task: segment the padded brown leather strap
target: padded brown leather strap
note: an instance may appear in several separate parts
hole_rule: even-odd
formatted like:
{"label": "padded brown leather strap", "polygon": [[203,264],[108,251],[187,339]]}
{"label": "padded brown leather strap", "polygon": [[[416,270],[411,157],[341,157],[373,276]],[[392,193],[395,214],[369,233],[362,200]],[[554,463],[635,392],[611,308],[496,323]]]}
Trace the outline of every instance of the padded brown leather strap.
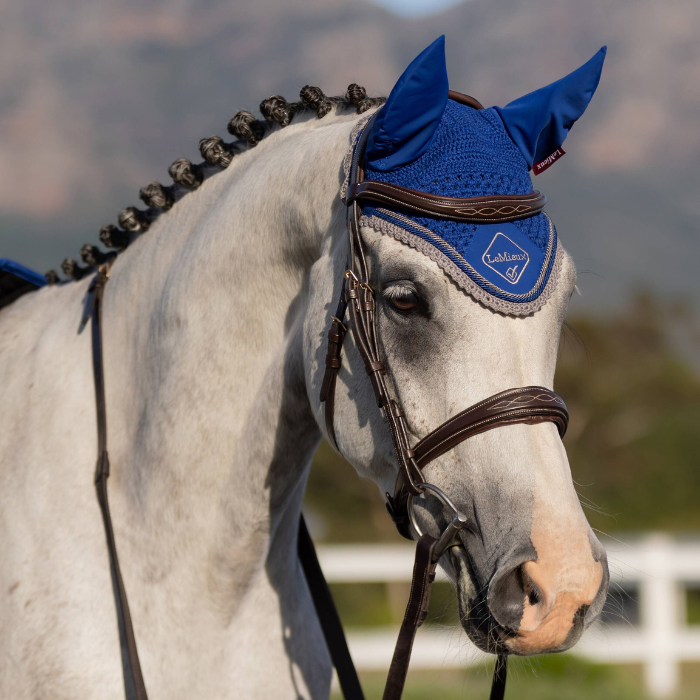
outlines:
{"label": "padded brown leather strap", "polygon": [[101,305],[104,288],[108,278],[109,265],[101,267],[91,283],[85,303],[85,308],[80,331],[91,317],[93,370],[96,400],[98,453],[95,476],[95,485],[107,542],[120,641],[125,695],[126,700],[148,700],[146,689],[141,669],[125,586],[120,569],[108,499],[107,480],[110,472],[107,445],[107,433],[106,410],[102,353]]}
{"label": "padded brown leather strap", "polygon": [[403,211],[464,222],[479,223],[501,223],[529,217],[541,212],[547,201],[545,195],[538,191],[523,195],[501,195],[467,198],[458,198],[435,195],[414,190],[394,184],[366,180],[362,182],[350,184],[348,188],[347,201],[370,201]]}
{"label": "padded brown leather strap", "polygon": [[555,422],[562,438],[568,426],[568,412],[564,401],[556,393],[541,386],[529,386],[500,392],[472,406],[449,419],[416,444],[414,448],[416,460],[419,466],[423,467],[458,444],[472,436],[500,426],[517,423],[533,424],[543,422]]}

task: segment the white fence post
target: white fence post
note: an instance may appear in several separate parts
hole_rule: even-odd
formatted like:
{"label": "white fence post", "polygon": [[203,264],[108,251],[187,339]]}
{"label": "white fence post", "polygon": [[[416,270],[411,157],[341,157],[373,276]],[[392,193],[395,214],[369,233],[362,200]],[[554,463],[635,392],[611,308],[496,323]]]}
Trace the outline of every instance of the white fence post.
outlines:
{"label": "white fence post", "polygon": [[640,547],[645,557],[645,576],[639,578],[639,597],[641,620],[647,658],[645,659],[644,670],[646,686],[651,695],[656,698],[667,698],[676,692],[680,683],[680,671],[675,648],[679,640],[679,620],[678,587],[673,575],[673,541],[667,536],[656,534],[644,540]]}

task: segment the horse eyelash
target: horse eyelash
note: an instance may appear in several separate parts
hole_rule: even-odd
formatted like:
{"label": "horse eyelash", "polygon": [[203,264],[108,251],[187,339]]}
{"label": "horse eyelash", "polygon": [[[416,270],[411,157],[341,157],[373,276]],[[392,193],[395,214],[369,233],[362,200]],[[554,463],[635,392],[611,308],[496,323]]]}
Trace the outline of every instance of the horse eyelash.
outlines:
{"label": "horse eyelash", "polygon": [[412,284],[404,282],[393,284],[383,289],[382,293],[383,297],[389,300],[394,299],[399,299],[407,297],[412,294],[417,295],[417,290]]}

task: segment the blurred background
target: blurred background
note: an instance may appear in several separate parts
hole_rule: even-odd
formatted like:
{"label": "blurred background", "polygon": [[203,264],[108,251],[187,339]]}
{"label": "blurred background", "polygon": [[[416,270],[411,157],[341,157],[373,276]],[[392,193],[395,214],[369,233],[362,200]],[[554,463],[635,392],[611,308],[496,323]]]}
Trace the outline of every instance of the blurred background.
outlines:
{"label": "blurred background", "polygon": [[[409,61],[437,36],[445,32],[451,88],[471,94],[487,105],[502,105],[575,69],[605,43],[610,47],[600,89],[566,143],[567,156],[537,179],[563,242],[578,264],[580,296],[573,297],[554,387],[570,405],[572,424],[565,440],[578,489],[593,527],[606,535],[616,584],[604,621],[585,638],[578,653],[514,663],[509,697],[542,699],[692,697],[700,696],[700,540],[693,534],[700,531],[700,240],[698,171],[700,163],[700,3],[694,0],[331,0],[4,0],[0,6],[0,254],[44,271],[77,254],[125,206],[138,204],[137,189],[155,178],[167,182],[167,167],[176,157],[196,158],[199,138],[224,131],[229,118],[241,108],[256,112],[260,100],[275,92],[294,100],[303,84],[319,85],[328,94],[342,94],[351,81],[364,85],[370,94],[386,94]],[[386,515],[380,495],[324,445],[316,456],[305,508],[322,552],[370,697],[379,697],[387,663],[385,646],[402,617],[411,569],[375,581],[366,564],[370,556],[397,563],[407,552]],[[447,583],[437,584],[428,628],[421,630],[406,698],[486,698],[490,664],[475,652],[458,627],[456,605]]]}

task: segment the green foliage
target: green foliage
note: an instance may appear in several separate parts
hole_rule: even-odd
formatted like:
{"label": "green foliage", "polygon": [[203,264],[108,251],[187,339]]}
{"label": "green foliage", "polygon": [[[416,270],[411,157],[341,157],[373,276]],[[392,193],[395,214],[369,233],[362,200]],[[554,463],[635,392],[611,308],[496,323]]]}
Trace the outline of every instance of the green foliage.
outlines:
{"label": "green foliage", "polygon": [[314,516],[322,521],[322,528],[314,528],[312,519],[311,526],[315,538],[333,542],[349,542],[383,540],[396,541],[400,539],[386,511],[385,505],[376,485],[371,481],[359,479],[356,470],[341,457],[324,441],[316,452],[305,496],[305,506]]}
{"label": "green foliage", "polygon": [[672,341],[674,327],[693,322],[682,310],[665,307],[641,295],[624,313],[606,319],[578,318],[570,323],[582,342],[568,342],[565,331],[554,387],[565,398],[571,414],[571,429],[565,440],[573,475],[584,504],[587,499],[604,512],[591,508],[586,512],[592,526],[603,530],[656,529],[682,530],[700,528],[700,511],[697,506],[700,489],[700,459],[698,455],[698,439],[700,423],[700,378],[681,358]]}

